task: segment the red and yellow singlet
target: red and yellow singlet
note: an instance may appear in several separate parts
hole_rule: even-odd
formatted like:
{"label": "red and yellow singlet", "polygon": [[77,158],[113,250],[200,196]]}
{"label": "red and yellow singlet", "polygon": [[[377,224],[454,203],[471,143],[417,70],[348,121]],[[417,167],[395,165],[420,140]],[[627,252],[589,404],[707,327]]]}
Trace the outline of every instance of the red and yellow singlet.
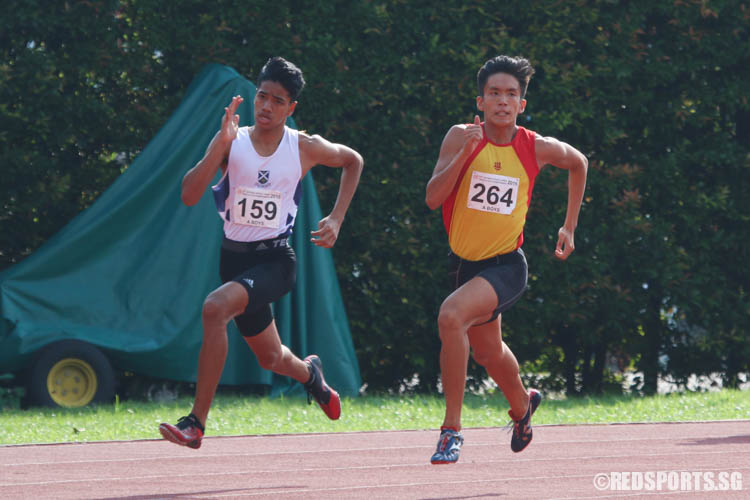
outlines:
{"label": "red and yellow singlet", "polygon": [[442,205],[443,222],[449,237],[449,245],[454,253],[465,260],[476,261],[511,252],[523,244],[523,230],[536,176],[539,171],[535,151],[535,133],[519,126],[517,132],[510,144],[501,145],[490,142],[485,133],[483,139],[463,166],[454,190]]}

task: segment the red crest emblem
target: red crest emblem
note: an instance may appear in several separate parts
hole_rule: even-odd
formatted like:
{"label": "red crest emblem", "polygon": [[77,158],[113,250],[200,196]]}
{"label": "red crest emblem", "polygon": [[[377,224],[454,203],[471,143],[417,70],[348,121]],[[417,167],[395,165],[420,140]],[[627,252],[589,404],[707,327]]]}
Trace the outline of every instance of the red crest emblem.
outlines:
{"label": "red crest emblem", "polygon": [[500,171],[502,167],[501,166],[501,162],[495,162],[493,166],[493,167],[495,170],[496,171]]}

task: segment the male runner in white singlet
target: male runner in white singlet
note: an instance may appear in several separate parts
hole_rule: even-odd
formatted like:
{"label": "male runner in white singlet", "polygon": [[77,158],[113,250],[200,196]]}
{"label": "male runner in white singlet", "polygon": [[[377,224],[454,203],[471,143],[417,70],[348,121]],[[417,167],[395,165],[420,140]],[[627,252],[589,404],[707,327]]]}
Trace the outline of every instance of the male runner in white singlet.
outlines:
{"label": "male runner in white singlet", "polygon": [[294,64],[275,56],[265,64],[258,77],[254,105],[254,126],[240,128],[236,111],[243,98],[236,95],[225,110],[220,129],[209,145],[204,157],[185,175],[182,184],[182,201],[189,206],[196,204],[220,168],[223,174],[220,182],[212,188],[219,213],[224,221],[224,237],[221,250],[220,274],[223,285],[210,293],[203,303],[202,316],[204,336],[199,358],[195,400],[191,413],[174,424],[162,423],[158,429],[166,440],[193,448],[200,447],[209,410],[225,363],[227,352],[227,324],[233,319],[262,367],[301,382],[331,420],[340,417],[340,400],[338,394],[324,382],[321,360],[315,354],[301,360],[282,344],[272,314],[271,304],[292,290],[296,275],[295,253],[287,241],[292,231],[301,193],[301,180],[312,167],[318,164],[343,168],[337,200],[331,214],[319,221],[318,230],[311,232],[313,244],[326,248],[333,246],[358,184],[363,167],[362,157],[348,146],[332,143],[317,135],[310,136],[285,126],[286,119],[294,113],[298,96],[305,84],[302,72]]}

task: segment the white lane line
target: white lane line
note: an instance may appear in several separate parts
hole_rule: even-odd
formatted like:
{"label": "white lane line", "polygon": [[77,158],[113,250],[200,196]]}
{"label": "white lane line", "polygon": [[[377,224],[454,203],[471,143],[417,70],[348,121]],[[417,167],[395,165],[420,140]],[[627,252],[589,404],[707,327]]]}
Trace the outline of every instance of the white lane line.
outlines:
{"label": "white lane line", "polygon": [[[34,462],[25,462],[3,463],[0,467],[11,467],[36,466],[71,464],[85,464],[129,462],[175,460],[190,460],[210,458],[233,457],[260,457],[293,455],[320,454],[321,450],[290,450],[288,451],[251,452],[204,453],[198,452],[193,455],[160,455],[129,458],[105,459],[70,460],[54,460]],[[534,442],[534,447],[564,444],[569,445],[606,442],[608,446],[618,443],[631,443],[640,441],[659,442],[657,441],[680,442],[694,440],[703,441],[707,439],[726,439],[731,436],[720,436],[712,437],[703,435],[694,437],[686,436],[675,438],[634,438],[575,440],[542,441],[538,438]],[[341,453],[390,451],[431,449],[435,445],[426,443],[422,445],[378,447],[340,448],[330,448],[325,450],[326,453]],[[493,442],[478,442],[470,441],[466,443],[472,447],[496,447],[503,443]],[[733,450],[733,453],[748,453],[750,450],[743,446],[743,450]],[[567,457],[571,459],[586,459],[582,457]],[[700,446],[700,443],[696,444],[690,446]]]}
{"label": "white lane line", "polygon": [[[504,478],[484,479],[437,481],[422,482],[363,485],[344,487],[318,488],[291,489],[285,490],[280,488],[269,491],[240,494],[241,497],[262,496],[284,494],[307,494],[329,492],[353,491],[367,489],[399,488],[425,486],[443,485],[500,483],[522,481],[530,481],[584,479],[592,479],[592,474],[567,475],[539,476],[533,476]],[[644,493],[639,491],[637,495],[627,493],[623,495],[601,492],[607,496],[582,497],[578,495],[574,497],[559,498],[555,500],[570,500],[588,498],[599,498],[627,496],[639,496]],[[213,494],[209,496],[198,494],[193,496],[199,498],[238,497],[237,493],[230,494]],[[705,469],[698,472],[707,472],[711,471],[718,472],[723,469]],[[750,470],[748,467],[736,470]],[[654,494],[662,494],[666,492],[657,492]],[[697,493],[705,493],[703,490]],[[593,483],[590,488],[594,489]]]}
{"label": "white lane line", "polygon": [[[372,470],[399,468],[435,468],[426,461],[415,463],[394,463],[378,465],[331,467],[251,470],[177,474],[132,475],[43,481],[4,483],[0,483],[0,487],[34,486],[111,481],[129,481],[147,479],[165,479],[185,477],[205,477],[242,475],[283,474],[298,474],[302,472],[310,472],[315,473],[341,471]],[[618,455],[602,455],[582,457],[577,457],[576,460],[603,460],[656,457],[685,456],[681,453],[641,453]],[[482,460],[481,464],[495,464],[524,462],[531,463],[570,461],[570,457],[562,457],[558,458],[544,458],[522,459],[516,458],[500,460]],[[703,452],[693,452],[690,456],[703,455],[726,455],[726,450]],[[462,466],[469,466],[474,465],[471,461],[455,465]],[[739,470],[735,467],[728,467],[722,470],[730,469]],[[631,468],[636,466],[637,462],[630,465]],[[698,468],[694,470],[704,470]]]}

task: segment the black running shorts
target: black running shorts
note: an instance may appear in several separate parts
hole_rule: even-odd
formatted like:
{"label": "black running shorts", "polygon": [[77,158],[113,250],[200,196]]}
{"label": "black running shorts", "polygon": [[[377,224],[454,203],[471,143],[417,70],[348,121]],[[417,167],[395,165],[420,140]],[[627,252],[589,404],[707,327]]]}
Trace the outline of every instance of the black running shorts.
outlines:
{"label": "black running shorts", "polygon": [[528,269],[524,252],[520,248],[515,251],[479,261],[471,261],[465,260],[451,253],[451,270],[450,274],[454,290],[459,288],[473,278],[479,276],[488,281],[495,291],[498,299],[498,305],[494,310],[491,318],[488,322],[492,321],[518,301],[526,289],[528,277]]}
{"label": "black running shorts", "polygon": [[236,242],[225,238],[222,243],[220,258],[220,275],[222,283],[232,281],[241,284],[248,293],[249,300],[245,311],[234,319],[242,336],[249,337],[257,335],[267,328],[273,320],[271,304],[287,294],[295,284],[296,276],[296,258],[293,249],[288,245],[287,238],[280,238],[255,242]]}

